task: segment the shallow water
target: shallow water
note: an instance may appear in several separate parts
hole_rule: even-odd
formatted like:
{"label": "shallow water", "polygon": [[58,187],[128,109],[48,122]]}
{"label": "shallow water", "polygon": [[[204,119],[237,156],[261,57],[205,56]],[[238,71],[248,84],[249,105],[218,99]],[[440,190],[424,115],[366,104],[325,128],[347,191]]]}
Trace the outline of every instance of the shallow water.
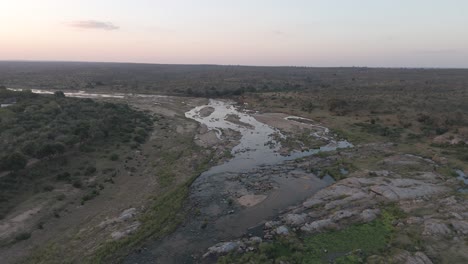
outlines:
{"label": "shallow water", "polygon": [[[84,91],[77,91],[75,92],[64,92],[64,95],[68,97],[81,98],[110,98],[121,99],[131,97],[165,97],[167,96],[159,95],[138,94],[122,93],[91,93]],[[32,94],[33,93],[40,94],[55,94],[53,93],[59,90],[37,89],[31,89]],[[26,90],[28,89],[14,88],[7,88],[8,90],[15,91],[21,91]]]}
{"label": "shallow water", "polygon": [[[258,121],[252,116],[244,112],[237,110],[233,103],[224,101],[210,99],[209,103],[195,108],[187,112],[185,116],[207,126],[209,130],[215,130],[219,138],[222,138],[222,129],[231,129],[240,132],[242,137],[239,144],[232,149],[231,153],[234,157],[226,163],[214,167],[209,170],[210,173],[225,172],[239,172],[246,171],[259,166],[277,164],[282,162],[312,155],[321,152],[332,151],[341,148],[345,148],[352,147],[352,144],[346,141],[334,141],[328,136],[329,130],[323,126],[311,125],[322,129],[322,131],[313,133],[311,136],[328,140],[328,144],[318,149],[313,149],[306,151],[296,151],[292,152],[287,156],[280,155],[279,150],[282,144],[273,138],[274,133],[284,137],[279,130]],[[238,115],[240,121],[250,126],[244,126],[232,123],[226,120],[229,115]],[[209,115],[204,117],[200,115],[200,111],[206,107],[211,107],[215,110]],[[284,118],[288,120],[293,118],[300,119],[302,117],[291,117]]]}
{"label": "shallow water", "polygon": [[458,179],[464,182],[465,185],[468,185],[468,176],[461,170],[456,169],[455,171],[458,175],[457,179]]}
{"label": "shallow water", "polygon": [[[238,145],[233,148],[232,152],[233,158],[225,163],[211,168],[199,176],[191,186],[188,202],[185,206],[187,210],[197,210],[197,214],[189,214],[190,218],[172,234],[159,241],[150,242],[141,252],[128,256],[124,263],[197,263],[196,257],[201,255],[209,247],[219,242],[237,238],[254,228],[266,220],[275,218],[281,210],[301,202],[317,191],[326,187],[334,182],[330,176],[321,179],[309,172],[298,170],[290,161],[324,151],[332,151],[338,148],[347,148],[352,146],[348,141],[334,141],[328,133],[328,129],[322,127],[320,134],[310,134],[325,139],[330,143],[320,148],[302,152],[298,151],[286,156],[278,154],[282,144],[274,139],[273,134],[278,134],[284,137],[279,130],[260,122],[250,115],[237,109],[232,102],[216,100],[210,100],[208,104],[194,108],[186,113],[186,117],[205,125],[211,130],[215,131],[220,139],[223,139],[223,129],[230,129],[240,132],[241,138]],[[249,207],[244,207],[228,201],[245,194],[267,195],[266,199],[256,205]],[[236,124],[225,120],[229,115],[238,115],[239,121],[247,125]],[[215,110],[208,116],[201,115],[200,111],[207,107],[211,107]],[[272,185],[265,190],[259,190],[254,186],[262,186],[262,184]]]}

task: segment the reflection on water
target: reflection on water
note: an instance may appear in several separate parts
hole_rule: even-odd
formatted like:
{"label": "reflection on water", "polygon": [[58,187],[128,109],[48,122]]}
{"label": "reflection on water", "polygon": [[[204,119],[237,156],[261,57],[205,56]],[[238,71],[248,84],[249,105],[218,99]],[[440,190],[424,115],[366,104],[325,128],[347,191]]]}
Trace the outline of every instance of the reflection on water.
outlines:
{"label": "reflection on water", "polygon": [[462,170],[456,169],[455,171],[458,175],[457,179],[458,179],[464,182],[464,184],[467,184],[468,186],[468,177]]}
{"label": "reflection on water", "polygon": [[[91,93],[83,91],[78,91],[76,92],[64,92],[65,96],[69,97],[82,98],[112,98],[121,99],[131,97],[165,97],[167,96],[157,95],[140,94],[122,93]],[[33,93],[40,94],[54,94],[57,90],[35,89],[31,89],[32,94]],[[14,88],[7,88],[8,90],[15,91],[21,91],[26,90],[28,89]]]}
{"label": "reflection on water", "polygon": [[[261,165],[271,165],[280,163],[287,160],[291,160],[312,155],[319,152],[332,151],[341,148],[345,148],[352,147],[352,144],[346,141],[334,141],[327,135],[329,131],[328,128],[310,124],[316,127],[321,128],[321,132],[316,132],[311,135],[322,139],[326,139],[329,143],[321,148],[304,151],[295,151],[286,156],[279,155],[281,144],[272,137],[276,133],[284,137],[279,130],[258,121],[252,116],[248,114],[237,110],[234,106],[232,102],[228,102],[211,99],[207,105],[200,106],[193,109],[186,113],[186,117],[195,120],[200,123],[206,125],[208,129],[216,131],[219,136],[222,137],[222,129],[231,129],[239,132],[242,136],[238,145],[232,149],[233,158],[224,164],[214,167],[209,171],[210,173],[227,172],[237,172],[246,171]],[[226,120],[229,115],[235,115],[239,117],[239,121],[248,125],[243,125],[235,124]],[[207,107],[211,107],[215,110],[208,116],[201,116],[200,111]],[[300,117],[287,117],[286,119],[290,120],[301,119]]]}

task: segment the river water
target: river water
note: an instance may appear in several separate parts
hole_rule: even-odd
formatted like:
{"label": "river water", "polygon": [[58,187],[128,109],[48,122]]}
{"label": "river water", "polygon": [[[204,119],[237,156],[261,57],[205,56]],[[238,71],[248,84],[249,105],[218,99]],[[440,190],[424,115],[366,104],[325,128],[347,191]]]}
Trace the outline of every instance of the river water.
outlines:
{"label": "river water", "polygon": [[[208,247],[219,242],[233,239],[253,230],[265,220],[273,219],[283,210],[290,206],[298,204],[314,193],[334,182],[331,177],[319,178],[311,173],[294,168],[293,160],[315,154],[353,146],[348,141],[335,141],[330,134],[328,128],[317,125],[311,120],[302,117],[290,116],[285,119],[310,125],[316,130],[309,135],[324,140],[328,143],[319,148],[305,151],[294,151],[286,155],[280,155],[281,143],[275,139],[285,137],[280,130],[258,121],[251,115],[236,108],[233,102],[210,99],[207,105],[198,106],[184,114],[186,117],[194,120],[214,131],[220,139],[224,138],[223,131],[229,129],[239,132],[241,136],[240,143],[231,150],[233,158],[222,164],[211,168],[199,176],[191,186],[188,200],[184,208],[188,211],[189,218],[175,232],[161,240],[148,242],[141,251],[133,253],[125,259],[124,263],[193,263],[200,262],[200,257]],[[109,94],[79,91],[63,93],[67,96],[81,98],[113,98],[120,99],[132,97],[166,97],[157,95],[113,93]],[[262,197],[261,202],[252,206],[242,206],[233,201],[241,195],[255,195]],[[55,90],[44,90],[32,89],[32,93],[45,94],[53,94]],[[208,115],[202,115],[201,110],[208,107],[214,110]],[[227,120],[229,116],[237,116],[239,121],[234,123]],[[7,88],[14,91],[21,91],[23,89]]]}
{"label": "river water", "polygon": [[[265,220],[273,219],[281,211],[290,206],[300,203],[314,193],[334,182],[331,177],[325,177],[321,179],[309,172],[303,171],[294,167],[293,160],[315,154],[324,151],[332,151],[338,148],[347,148],[352,146],[349,142],[333,140],[327,128],[322,127],[321,133],[315,132],[310,135],[326,139],[328,143],[319,149],[313,149],[306,151],[295,151],[286,156],[278,154],[282,144],[275,139],[274,134],[284,137],[278,129],[258,121],[251,115],[236,108],[234,103],[220,100],[210,100],[208,104],[196,107],[185,114],[185,116],[207,126],[209,130],[215,131],[220,139],[224,137],[223,130],[230,129],[240,132],[241,136],[239,144],[232,149],[233,158],[222,164],[211,168],[199,176],[192,184],[188,201],[185,207],[190,216],[183,225],[172,234],[159,241],[149,242],[142,250],[127,257],[124,263],[196,263],[200,261],[200,257],[208,247],[219,242],[233,239],[253,230]],[[242,195],[259,195],[264,199],[253,206],[241,206],[232,201]],[[238,117],[238,122],[233,123],[225,119],[233,115]],[[209,115],[202,114],[204,107],[213,110]],[[286,117],[295,120],[300,123],[300,117]],[[268,186],[263,191],[261,186]]]}
{"label": "river water", "polygon": [[[92,93],[84,91],[75,91],[73,92],[64,92],[64,95],[68,97],[81,98],[99,99],[100,98],[111,98],[122,99],[130,97],[165,97],[167,96],[159,95],[142,94],[122,93]],[[38,89],[30,89],[32,93],[41,94],[53,94],[58,90]],[[8,90],[15,91],[22,91],[27,90],[29,89],[15,88],[7,88]]]}

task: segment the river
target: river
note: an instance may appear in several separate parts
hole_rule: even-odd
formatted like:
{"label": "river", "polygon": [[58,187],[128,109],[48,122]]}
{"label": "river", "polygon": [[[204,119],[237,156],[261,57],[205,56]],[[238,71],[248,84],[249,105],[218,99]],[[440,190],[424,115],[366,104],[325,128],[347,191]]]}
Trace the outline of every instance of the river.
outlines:
{"label": "river", "polygon": [[[197,107],[185,113],[186,117],[196,121],[215,131],[219,137],[223,140],[223,130],[231,129],[240,133],[241,137],[239,144],[232,149],[233,158],[222,164],[211,168],[199,176],[192,185],[188,201],[185,207],[190,216],[182,226],[169,236],[158,241],[149,242],[142,251],[129,255],[124,263],[195,263],[200,261],[200,257],[208,247],[214,244],[241,236],[247,232],[255,232],[256,228],[266,220],[272,219],[282,210],[301,202],[312,194],[334,182],[331,177],[319,178],[312,173],[300,170],[294,167],[293,160],[315,154],[322,151],[332,151],[338,148],[347,148],[352,146],[348,141],[336,141],[330,136],[327,128],[322,127],[322,133],[314,133],[309,135],[327,139],[329,143],[318,149],[313,149],[306,151],[295,151],[287,155],[279,155],[281,143],[275,140],[274,133],[284,137],[279,130],[266,124],[260,122],[248,113],[238,110],[232,102],[211,99],[208,104]],[[243,206],[236,202],[251,199],[254,206]],[[237,116],[239,122],[234,123],[227,120],[229,116]],[[204,108],[209,108],[213,111],[207,115],[202,114]],[[287,117],[298,122],[301,117]]]}

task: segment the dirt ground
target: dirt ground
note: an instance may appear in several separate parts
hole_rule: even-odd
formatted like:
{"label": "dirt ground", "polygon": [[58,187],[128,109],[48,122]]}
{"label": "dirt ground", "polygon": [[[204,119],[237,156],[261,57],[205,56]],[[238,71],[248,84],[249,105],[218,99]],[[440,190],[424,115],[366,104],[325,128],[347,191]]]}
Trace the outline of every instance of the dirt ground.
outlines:
{"label": "dirt ground", "polygon": [[[211,132],[205,130],[196,123],[184,117],[184,112],[206,101],[206,99],[175,97],[138,97],[126,98],[125,102],[138,109],[146,111],[158,120],[148,141],[138,149],[119,154],[123,161],[113,170],[117,172],[112,178],[112,183],[106,183],[98,196],[84,204],[79,203],[84,192],[68,184],[57,186],[50,192],[36,194],[17,206],[0,223],[0,234],[2,263],[15,263],[20,260],[33,256],[48,263],[59,263],[63,261],[80,262],[81,257],[92,255],[99,245],[106,241],[118,240],[132,233],[140,224],[138,218],[152,200],[163,195],[174,187],[185,182],[195,175],[195,167],[213,152],[223,153],[236,142],[226,144],[211,136]],[[85,183],[101,182],[109,176],[99,173]],[[30,233],[30,238],[22,240],[14,237],[26,232]],[[193,138],[199,138],[198,147],[190,147]],[[35,263],[34,258],[29,258],[30,262]]]}

